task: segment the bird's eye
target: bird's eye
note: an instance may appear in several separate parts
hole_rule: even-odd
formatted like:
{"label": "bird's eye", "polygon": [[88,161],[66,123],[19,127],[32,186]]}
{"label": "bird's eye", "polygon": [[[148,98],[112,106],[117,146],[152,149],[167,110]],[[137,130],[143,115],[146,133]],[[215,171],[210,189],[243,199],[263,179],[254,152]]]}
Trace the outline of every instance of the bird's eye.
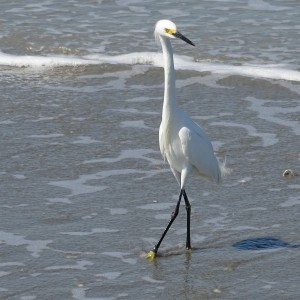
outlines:
{"label": "bird's eye", "polygon": [[176,30],[167,28],[165,28],[165,32],[168,34],[172,34],[176,32]]}

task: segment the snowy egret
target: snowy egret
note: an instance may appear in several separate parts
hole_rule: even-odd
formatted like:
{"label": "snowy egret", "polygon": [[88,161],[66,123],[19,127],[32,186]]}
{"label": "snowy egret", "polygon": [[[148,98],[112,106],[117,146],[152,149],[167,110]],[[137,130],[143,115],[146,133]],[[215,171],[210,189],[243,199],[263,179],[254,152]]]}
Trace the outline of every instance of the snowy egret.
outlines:
{"label": "snowy egret", "polygon": [[175,24],[171,21],[167,20],[161,20],[156,23],[155,32],[154,32],[156,40],[161,43],[164,62],[164,97],[162,113],[162,119],[159,131],[159,140],[160,150],[163,157],[168,162],[173,173],[180,187],[180,195],[175,209],[171,216],[170,220],[160,239],[153,249],[146,254],[147,258],[151,259],[155,258],[161,243],[178,214],[182,197],[184,198],[187,215],[187,226],[186,249],[191,250],[190,227],[190,222],[191,206],[186,193],[185,188],[187,178],[191,173],[219,182],[221,178],[221,168],[217,159],[214,154],[212,145],[207,135],[176,103],[175,76],[171,39],[178,38],[193,46],[195,45],[178,31]]}

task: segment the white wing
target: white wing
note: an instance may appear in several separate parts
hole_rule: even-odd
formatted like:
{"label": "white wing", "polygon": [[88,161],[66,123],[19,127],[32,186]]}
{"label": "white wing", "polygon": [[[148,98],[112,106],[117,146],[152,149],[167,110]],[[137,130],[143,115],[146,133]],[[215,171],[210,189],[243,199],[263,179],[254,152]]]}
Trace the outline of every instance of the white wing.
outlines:
{"label": "white wing", "polygon": [[179,132],[179,136],[181,141],[183,153],[190,163],[199,174],[200,175],[219,182],[221,178],[221,174],[218,160],[217,159],[214,154],[212,145],[208,137],[204,131],[195,123],[191,119],[187,117],[186,122],[186,126],[182,127]]}

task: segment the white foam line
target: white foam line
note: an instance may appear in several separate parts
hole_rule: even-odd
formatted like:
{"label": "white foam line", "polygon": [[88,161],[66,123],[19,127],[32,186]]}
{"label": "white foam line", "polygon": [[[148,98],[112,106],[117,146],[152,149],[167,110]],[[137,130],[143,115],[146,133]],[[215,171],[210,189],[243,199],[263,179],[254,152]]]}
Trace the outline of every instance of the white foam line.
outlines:
{"label": "white foam line", "polygon": [[291,81],[295,81],[300,82],[300,72],[298,71],[287,69],[281,67],[277,67],[265,65],[257,66],[241,66],[219,65],[212,65],[211,68],[207,68],[207,71],[210,71],[214,73],[223,74],[227,74],[240,75],[248,77],[262,78],[269,79],[284,80]]}
{"label": "white foam line", "polygon": [[[238,75],[261,78],[286,80],[291,81],[300,81],[300,72],[295,70],[284,68],[280,65],[253,65],[235,66],[222,64],[194,61],[192,57],[175,55],[174,58],[175,68],[177,69],[190,70],[202,72],[210,72],[219,74],[234,75]],[[139,52],[113,56],[99,55],[92,55],[84,57],[93,60],[98,60],[104,63],[117,64],[128,64],[132,65],[139,64],[150,64],[159,67],[163,66],[162,54],[153,52]]]}
{"label": "white foam line", "polygon": [[130,255],[130,253],[116,252],[102,252],[103,255],[106,255],[111,257],[118,258],[122,261],[129,264],[134,264],[138,261],[137,260],[136,258],[126,258],[124,257]]}
{"label": "white foam line", "polygon": [[68,265],[50,266],[45,268],[45,270],[50,271],[54,271],[67,270],[71,269],[78,270],[87,270],[87,266],[92,266],[93,264],[92,262],[85,260],[79,260],[81,261],[77,261],[75,265]]}
{"label": "white foam line", "polygon": [[103,158],[86,161],[83,163],[96,163],[100,162],[113,163],[121,161],[125,159],[130,159],[139,160],[137,159],[145,160],[149,162],[153,165],[162,164],[162,160],[160,159],[150,158],[145,155],[150,154],[156,154],[159,152],[151,149],[129,149],[127,150],[122,150],[119,156],[118,157],[110,158]]}
{"label": "white foam line", "polygon": [[296,135],[300,135],[300,125],[298,121],[285,119],[278,117],[284,114],[290,114],[300,112],[300,105],[296,106],[286,107],[279,107],[274,101],[270,100],[264,100],[255,98],[250,96],[245,99],[251,102],[250,109],[257,112],[259,118],[283,126],[290,127]]}
{"label": "white foam line", "polygon": [[88,232],[60,232],[60,234],[76,236],[86,236],[101,233],[114,233],[120,231],[118,230],[103,228],[95,228]]}
{"label": "white foam line", "polygon": [[245,129],[248,133],[248,135],[253,137],[257,137],[261,138],[263,147],[266,147],[274,145],[277,143],[278,143],[278,139],[276,136],[276,134],[268,133],[263,133],[257,132],[256,128],[250,125],[234,123],[232,122],[212,122],[211,125],[226,127],[237,127]]}
{"label": "white foam line", "polygon": [[95,276],[105,278],[111,280],[117,279],[117,278],[121,276],[121,273],[119,272],[105,272],[107,273],[95,274]]}
{"label": "white foam line", "polygon": [[149,276],[143,276],[141,279],[145,281],[150,283],[161,284],[165,283],[165,281],[161,280],[157,280]]}
{"label": "white foam line", "polygon": [[[136,65],[140,64],[145,65],[151,65],[162,68],[163,64],[162,54],[157,52],[138,52],[126,54],[111,56],[100,54],[88,55],[83,57],[65,56],[17,56],[0,52],[0,65],[4,66],[29,67],[46,67],[69,66],[91,65],[112,64],[121,64]],[[218,74],[233,75],[238,75],[250,77],[272,79],[292,81],[300,81],[300,71],[289,69],[280,65],[246,65],[236,66],[223,64],[219,64],[211,62],[204,62],[196,61],[191,57],[175,55],[175,69],[190,70],[201,72],[209,72]]]}
{"label": "white foam line", "polygon": [[90,175],[82,175],[78,178],[74,180],[70,180],[54,181],[49,183],[49,185],[53,185],[59,187],[65,188],[71,190],[71,194],[67,197],[77,196],[77,195],[93,193],[101,191],[107,188],[103,186],[88,185],[85,183],[91,180],[98,179],[97,175],[92,174]]}
{"label": "white foam line", "polygon": [[0,65],[4,66],[27,67],[46,67],[69,66],[85,65],[92,64],[97,64],[100,62],[98,61],[89,60],[81,58],[64,56],[65,57],[57,56],[29,56],[18,56],[4,53],[0,52]]}

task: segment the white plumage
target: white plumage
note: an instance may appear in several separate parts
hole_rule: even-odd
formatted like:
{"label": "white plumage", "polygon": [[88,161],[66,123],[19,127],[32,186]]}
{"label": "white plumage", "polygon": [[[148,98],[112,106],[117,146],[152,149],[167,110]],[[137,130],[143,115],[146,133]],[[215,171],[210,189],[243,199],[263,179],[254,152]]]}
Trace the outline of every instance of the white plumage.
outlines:
{"label": "white plumage", "polygon": [[175,76],[171,39],[179,38],[194,46],[192,42],[181,34],[177,29],[175,24],[168,20],[161,20],[157,22],[155,29],[155,39],[160,42],[162,47],[164,63],[164,81],[165,85],[163,106],[162,113],[162,119],[159,131],[159,140],[160,150],[163,157],[168,162],[173,173],[180,187],[180,193],[176,208],[172,215],[171,219],[158,243],[147,255],[148,259],[156,257],[157,251],[163,239],[178,213],[182,196],[184,197],[187,213],[187,233],[186,248],[191,250],[190,233],[190,204],[184,188],[188,177],[191,173],[219,182],[221,178],[221,169],[218,161],[214,154],[212,145],[206,133],[178,106],[176,101]]}

